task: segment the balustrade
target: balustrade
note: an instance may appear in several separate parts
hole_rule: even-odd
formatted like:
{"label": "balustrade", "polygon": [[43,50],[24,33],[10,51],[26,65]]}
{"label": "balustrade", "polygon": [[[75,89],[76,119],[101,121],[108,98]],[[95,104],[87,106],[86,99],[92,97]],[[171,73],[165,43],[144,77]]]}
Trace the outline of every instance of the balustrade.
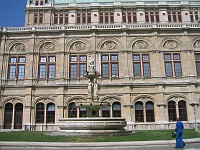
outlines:
{"label": "balustrade", "polygon": [[0,32],[21,32],[40,31],[52,31],[59,30],[57,31],[64,30],[81,30],[100,29],[115,29],[117,30],[125,28],[132,30],[143,29],[152,29],[150,28],[158,29],[162,28],[163,29],[169,29],[191,28],[200,28],[200,24],[198,23],[189,23],[191,24],[177,23],[172,24],[168,23],[170,24],[107,24],[89,25],[74,25],[56,26],[44,26],[20,27],[5,27],[0,28]]}

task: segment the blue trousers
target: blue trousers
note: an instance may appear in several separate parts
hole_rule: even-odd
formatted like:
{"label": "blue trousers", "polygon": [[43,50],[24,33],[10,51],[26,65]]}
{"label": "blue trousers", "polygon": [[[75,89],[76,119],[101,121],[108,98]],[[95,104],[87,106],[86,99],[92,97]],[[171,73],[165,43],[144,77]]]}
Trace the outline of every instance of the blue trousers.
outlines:
{"label": "blue trousers", "polygon": [[176,133],[176,148],[183,148],[184,147],[184,143],[182,138],[182,134],[183,134],[182,130],[177,130]]}

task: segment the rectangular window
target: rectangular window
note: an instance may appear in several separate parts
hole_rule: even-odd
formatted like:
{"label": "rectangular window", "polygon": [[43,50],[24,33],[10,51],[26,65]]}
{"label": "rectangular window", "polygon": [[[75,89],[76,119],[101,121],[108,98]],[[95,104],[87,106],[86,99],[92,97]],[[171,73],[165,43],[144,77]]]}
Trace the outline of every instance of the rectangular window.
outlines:
{"label": "rectangular window", "polygon": [[44,1],[42,0],[36,0],[35,2],[35,6],[39,6],[40,4],[40,6],[44,5]]}
{"label": "rectangular window", "polygon": [[118,55],[116,54],[103,54],[101,57],[101,65],[102,69],[101,73],[103,78],[118,78],[119,74],[119,68]]}
{"label": "rectangular window", "polygon": [[58,24],[58,14],[54,14],[54,24]]}
{"label": "rectangular window", "polygon": [[137,18],[136,11],[135,9],[123,9],[122,16],[123,23],[136,23],[137,22]]}
{"label": "rectangular window", "polygon": [[150,59],[149,54],[133,54],[133,69],[134,77],[147,77],[147,78],[151,76],[150,65]]}
{"label": "rectangular window", "polygon": [[24,56],[11,56],[9,59],[9,67],[8,78],[11,79],[24,79],[25,77],[25,66],[26,60]]}
{"label": "rectangular window", "polygon": [[59,24],[63,24],[63,18],[64,20],[63,15],[64,14],[60,14],[59,17]]}
{"label": "rectangular window", "polygon": [[84,77],[84,74],[87,69],[87,56],[85,55],[71,55],[70,58],[70,78],[73,79],[79,79]]}
{"label": "rectangular window", "polygon": [[35,6],[38,6],[39,5],[39,1],[37,0],[35,2]]}
{"label": "rectangular window", "polygon": [[110,117],[110,108],[104,107],[106,108],[102,108],[102,117]]}
{"label": "rectangular window", "polygon": [[182,75],[182,70],[181,65],[180,54],[164,54],[165,65],[165,69],[166,77],[181,77]]}
{"label": "rectangular window", "polygon": [[40,13],[39,16],[39,22],[40,24],[43,23],[43,13]]}
{"label": "rectangular window", "polygon": [[64,17],[65,21],[65,24],[68,24],[68,13],[65,13],[65,19]]}
{"label": "rectangular window", "polygon": [[168,14],[168,22],[182,22],[181,10],[180,12],[180,10],[176,11],[178,10],[170,10],[166,13]]}
{"label": "rectangular window", "polygon": [[91,14],[90,10],[79,10],[78,14],[77,12],[76,23],[79,24],[84,24],[91,23]]}
{"label": "rectangular window", "polygon": [[159,22],[160,21],[159,18],[159,13],[154,11],[149,11],[151,12],[145,12],[145,21],[148,22]]}
{"label": "rectangular window", "polygon": [[37,12],[39,13],[34,13],[34,24],[39,24],[43,23],[43,12]]}
{"label": "rectangular window", "polygon": [[56,63],[56,57],[54,56],[40,56],[39,69],[39,79],[55,79]]}
{"label": "rectangular window", "polygon": [[106,10],[99,13],[100,14],[99,17],[99,21],[100,23],[109,24],[110,23],[114,23],[114,11],[112,10],[108,10],[106,11]]}
{"label": "rectangular window", "polygon": [[195,58],[196,68],[197,76],[200,76],[200,53],[195,53]]}
{"label": "rectangular window", "polygon": [[59,24],[63,25],[64,24],[68,24],[68,12],[67,11],[63,11],[59,12],[61,11],[56,11],[54,14],[54,24]]}
{"label": "rectangular window", "polygon": [[37,24],[38,20],[38,14],[36,13],[34,13],[34,24]]}
{"label": "rectangular window", "polygon": [[190,11],[190,21],[193,22],[197,21],[200,16],[200,11]]}

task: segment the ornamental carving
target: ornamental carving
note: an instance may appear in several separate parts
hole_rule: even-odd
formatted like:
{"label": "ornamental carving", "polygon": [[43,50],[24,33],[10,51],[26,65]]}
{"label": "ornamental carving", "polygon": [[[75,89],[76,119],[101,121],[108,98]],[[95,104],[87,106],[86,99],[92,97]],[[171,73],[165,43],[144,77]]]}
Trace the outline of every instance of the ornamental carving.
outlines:
{"label": "ornamental carving", "polygon": [[16,43],[11,49],[11,51],[21,52],[25,51],[25,45],[21,43]]}
{"label": "ornamental carving", "polygon": [[165,42],[164,46],[162,47],[170,49],[174,49],[178,48],[178,43],[176,41],[172,40]]}
{"label": "ornamental carving", "polygon": [[102,49],[111,50],[117,49],[117,44],[115,42],[111,41],[108,41],[104,43]]}
{"label": "ornamental carving", "polygon": [[71,49],[74,50],[80,51],[81,50],[86,50],[86,46],[85,43],[81,42],[77,42],[73,44]]}
{"label": "ornamental carving", "polygon": [[54,51],[55,49],[55,45],[53,43],[49,42],[48,42],[46,43],[45,43],[41,46],[40,51]]}
{"label": "ornamental carving", "polygon": [[134,49],[147,49],[149,45],[148,44],[147,42],[140,40],[141,41],[136,41],[133,46]]}
{"label": "ornamental carving", "polygon": [[194,48],[200,48],[200,40],[197,40],[194,44]]}

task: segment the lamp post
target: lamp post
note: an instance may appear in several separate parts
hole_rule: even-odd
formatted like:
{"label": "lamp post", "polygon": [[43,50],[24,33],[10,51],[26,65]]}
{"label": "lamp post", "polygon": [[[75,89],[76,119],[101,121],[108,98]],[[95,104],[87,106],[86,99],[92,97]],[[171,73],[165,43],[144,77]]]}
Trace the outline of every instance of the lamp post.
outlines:
{"label": "lamp post", "polygon": [[196,117],[196,107],[200,106],[199,105],[199,103],[195,102],[189,104],[193,107],[194,111],[195,123],[195,131],[198,131]]}

